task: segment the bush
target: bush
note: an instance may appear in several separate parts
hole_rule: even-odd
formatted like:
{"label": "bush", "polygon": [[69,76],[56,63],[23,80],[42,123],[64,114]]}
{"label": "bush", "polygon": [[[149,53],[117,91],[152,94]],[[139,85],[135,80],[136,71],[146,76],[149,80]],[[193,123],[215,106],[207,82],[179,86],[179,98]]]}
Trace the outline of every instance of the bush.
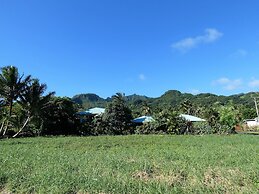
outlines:
{"label": "bush", "polygon": [[154,115],[154,119],[155,121],[148,123],[144,123],[143,125],[139,126],[136,127],[136,129],[135,133],[140,134],[184,134],[188,132],[187,122],[181,117],[178,116],[181,115],[177,112],[172,110],[164,110]]}
{"label": "bush", "polygon": [[208,124],[210,123],[204,122],[195,122],[197,123],[193,123],[192,128],[193,134],[200,134],[198,135],[205,134],[228,134],[235,133],[235,132],[234,128],[229,128],[228,126],[219,124],[219,123],[214,125],[213,127]]}
{"label": "bush", "polygon": [[164,129],[161,125],[161,127],[157,127],[155,124],[155,122],[150,122],[152,123],[145,123],[141,125],[137,126],[136,125],[135,133],[138,134],[166,134],[166,130],[164,130],[165,128]]}
{"label": "bush", "polygon": [[193,134],[200,134],[198,135],[206,134],[210,134],[214,133],[214,129],[208,124],[210,123],[204,122],[195,122],[194,124],[193,122],[192,128]]}
{"label": "bush", "polygon": [[238,109],[231,105],[225,105],[227,106],[223,106],[219,109],[220,117],[220,121],[221,127],[222,129],[222,126],[226,133],[234,133],[235,131],[235,125],[236,125],[240,122],[241,118],[240,114],[238,110]]}

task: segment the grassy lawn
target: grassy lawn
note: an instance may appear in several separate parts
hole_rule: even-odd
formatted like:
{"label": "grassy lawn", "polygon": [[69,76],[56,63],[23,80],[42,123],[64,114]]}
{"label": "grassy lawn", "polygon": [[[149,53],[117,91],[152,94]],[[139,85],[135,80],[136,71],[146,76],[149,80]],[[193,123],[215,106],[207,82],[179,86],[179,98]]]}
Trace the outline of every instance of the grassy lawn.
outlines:
{"label": "grassy lawn", "polygon": [[155,136],[151,135],[147,136],[133,135],[135,136],[111,136],[89,137],[74,137],[32,138],[0,140],[0,193],[99,193],[185,193],[189,192],[196,193],[259,193],[259,136],[245,135],[218,136],[214,135],[200,136]]}

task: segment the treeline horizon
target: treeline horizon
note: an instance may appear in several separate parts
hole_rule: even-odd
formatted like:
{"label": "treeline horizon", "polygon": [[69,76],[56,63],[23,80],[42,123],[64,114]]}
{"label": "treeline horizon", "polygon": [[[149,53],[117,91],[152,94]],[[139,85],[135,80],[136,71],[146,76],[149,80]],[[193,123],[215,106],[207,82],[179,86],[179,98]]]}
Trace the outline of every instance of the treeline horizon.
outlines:
{"label": "treeline horizon", "polygon": [[[168,92],[173,91],[178,92],[182,94],[197,96],[202,95],[211,95],[221,97],[219,96],[225,97],[229,97],[242,95],[251,94],[251,95],[259,93],[259,90],[258,92],[256,91],[238,92],[232,94],[226,95],[228,94],[218,94],[211,92],[202,92],[196,93],[188,92],[184,92],[178,89],[172,89],[174,88],[166,90],[164,93],[160,94],[162,95],[156,96],[156,97],[143,94],[139,94],[134,92],[135,93],[127,94],[123,91],[119,92],[119,91],[115,93],[121,93],[125,95],[126,97],[129,96],[133,96],[138,95],[136,96],[141,96],[154,99],[159,98]],[[95,95],[102,99],[104,99],[106,100],[111,98],[114,94],[113,94],[109,96],[105,97],[99,94],[97,93],[99,92],[94,92],[88,91],[90,92],[85,91],[87,92],[81,92],[75,93],[75,94],[71,96],[65,95],[60,95],[60,97],[64,97],[73,98],[83,95]]]}
{"label": "treeline horizon", "polygon": [[[250,112],[249,114],[245,114],[246,119],[257,117],[255,109],[254,98],[255,97],[259,96],[259,92],[252,92],[236,94],[228,96],[211,94],[212,93],[203,93],[199,94],[183,93],[177,90],[169,90],[159,97],[155,98],[151,97],[146,97],[148,96],[134,94],[126,96],[124,95],[125,102],[129,107],[133,108],[140,108],[144,104],[149,106],[154,109],[161,108],[168,106],[172,108],[176,108],[185,101],[188,101],[194,105],[198,106],[202,106],[209,107],[215,105],[213,104],[220,105],[234,104],[240,106],[246,110],[244,111]],[[94,93],[86,93],[82,94],[77,94],[70,99],[81,106],[81,110],[96,107],[100,107],[105,108],[110,101],[111,103],[112,97],[103,98]]]}
{"label": "treeline horizon", "polygon": [[[256,113],[251,96],[257,93],[242,94],[229,96],[219,96],[207,93],[195,95],[180,92],[176,90],[169,90],[159,98],[151,98],[139,95],[134,95],[126,96],[121,93],[117,93],[110,98],[104,99],[94,94],[85,94],[77,95],[72,98],[55,96],[55,92],[50,92],[46,94],[47,85],[40,83],[40,80],[29,75],[24,74],[20,75],[18,68],[14,66],[6,66],[1,68],[0,77],[0,137],[38,136],[51,135],[114,135],[137,134],[196,134],[219,133],[232,132],[235,125],[239,124],[244,118],[256,118]],[[90,118],[78,118],[76,113],[91,107],[105,107],[105,113],[101,115]],[[206,119],[206,123],[197,126],[193,125],[179,117],[180,113],[194,115]],[[155,122],[137,126],[132,123],[132,119],[144,115],[151,115],[155,118]]]}

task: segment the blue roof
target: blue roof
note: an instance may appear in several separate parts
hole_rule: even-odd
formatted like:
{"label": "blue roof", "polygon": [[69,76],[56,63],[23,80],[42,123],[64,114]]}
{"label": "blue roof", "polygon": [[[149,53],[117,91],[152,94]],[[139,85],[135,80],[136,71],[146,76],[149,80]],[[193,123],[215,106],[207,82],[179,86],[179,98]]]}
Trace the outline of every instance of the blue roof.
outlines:
{"label": "blue roof", "polygon": [[90,113],[85,111],[80,111],[82,112],[77,112],[76,115],[90,115]]}
{"label": "blue roof", "polygon": [[183,117],[185,120],[193,122],[198,122],[207,121],[205,119],[201,119],[201,118],[190,115],[185,114],[181,114],[180,117]]}
{"label": "blue roof", "polygon": [[136,118],[132,120],[132,122],[137,123],[145,123],[154,121],[154,119],[150,116],[142,116],[137,118]]}

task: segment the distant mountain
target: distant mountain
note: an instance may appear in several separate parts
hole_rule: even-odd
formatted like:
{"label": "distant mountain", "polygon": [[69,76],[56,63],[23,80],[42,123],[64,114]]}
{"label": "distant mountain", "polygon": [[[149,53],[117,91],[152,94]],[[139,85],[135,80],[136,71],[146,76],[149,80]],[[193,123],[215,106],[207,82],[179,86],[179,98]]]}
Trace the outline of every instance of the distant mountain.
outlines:
{"label": "distant mountain", "polygon": [[82,108],[83,108],[87,109],[85,108],[100,107],[104,107],[108,104],[107,103],[106,99],[104,99],[95,94],[91,93],[87,93],[89,94],[82,94],[74,95],[76,96],[72,97],[72,101],[73,101],[78,104],[82,106]]}
{"label": "distant mountain", "polygon": [[[131,107],[138,107],[145,104],[151,107],[176,107],[185,100],[189,100],[191,103],[204,106],[210,106],[215,103],[224,104],[231,102],[238,105],[243,105],[247,107],[254,107],[254,103],[252,97],[256,95],[256,93],[252,92],[244,94],[238,94],[229,96],[217,95],[208,93],[204,93],[195,95],[188,93],[182,93],[176,90],[170,90],[166,92],[160,97],[156,98],[152,98],[145,96],[135,94],[127,96],[125,96],[125,100],[127,104]],[[71,99],[80,105],[85,109],[95,107],[106,107],[108,102],[112,100],[109,98],[105,99],[95,94],[89,93],[87,94],[82,94],[76,95]]]}
{"label": "distant mountain", "polygon": [[[105,99],[95,94],[89,93],[85,94],[83,94],[75,95],[73,98],[72,96],[72,101],[82,106],[82,108],[89,109],[87,108],[98,107],[106,107],[107,103],[111,101],[111,98],[107,98]],[[145,102],[148,102],[153,99],[145,96],[134,94],[133,95],[125,96],[125,100],[128,105],[136,106],[141,104]]]}
{"label": "distant mountain", "polygon": [[126,96],[125,95],[125,100],[128,101],[138,101],[139,100],[144,101],[150,99],[152,99],[146,96],[139,95],[135,94],[132,95]]}

